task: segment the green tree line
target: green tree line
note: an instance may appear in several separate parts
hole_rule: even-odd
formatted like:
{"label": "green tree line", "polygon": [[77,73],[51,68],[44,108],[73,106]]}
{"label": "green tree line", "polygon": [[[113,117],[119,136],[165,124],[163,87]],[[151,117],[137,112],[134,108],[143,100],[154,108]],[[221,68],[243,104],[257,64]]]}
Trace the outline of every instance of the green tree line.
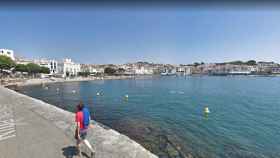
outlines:
{"label": "green tree line", "polygon": [[1,72],[4,70],[9,70],[15,66],[16,65],[14,61],[10,58],[6,56],[0,55],[0,68]]}
{"label": "green tree line", "polygon": [[247,65],[252,66],[257,65],[257,62],[254,60],[250,60],[245,62],[241,61],[237,60],[239,61],[233,61],[229,62],[219,63],[217,64],[225,65],[226,64],[241,65]]}
{"label": "green tree line", "polygon": [[30,74],[35,74],[40,73],[49,74],[50,72],[49,68],[37,65],[38,64],[30,63],[25,65],[23,64],[17,64],[10,58],[6,56],[0,55],[0,69],[2,73],[4,69],[5,70],[11,70],[11,69],[15,72],[26,72]]}
{"label": "green tree line", "polygon": [[38,65],[33,63],[30,63],[25,65],[23,64],[17,64],[14,69],[14,71],[21,72],[28,72],[30,74],[35,74],[40,73],[49,74],[50,72],[49,68],[41,66]]}

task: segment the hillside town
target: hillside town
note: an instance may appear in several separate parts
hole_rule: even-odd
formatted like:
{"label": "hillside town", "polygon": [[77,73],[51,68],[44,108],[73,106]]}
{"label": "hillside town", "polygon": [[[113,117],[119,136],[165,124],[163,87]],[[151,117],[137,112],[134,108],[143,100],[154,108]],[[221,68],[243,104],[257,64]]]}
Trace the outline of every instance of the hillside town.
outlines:
{"label": "hillside town", "polygon": [[[238,61],[219,63],[202,63],[204,62],[189,64],[181,64],[177,65],[171,64],[162,64],[145,62],[141,62],[121,64],[84,64],[76,63],[74,59],[66,58],[60,61],[52,59],[29,59],[16,57],[14,51],[9,49],[0,49],[0,56],[5,56],[10,58],[15,64],[15,66],[1,66],[1,77],[13,74],[27,75],[31,73],[30,68],[24,68],[24,66],[32,64],[37,65],[40,67],[49,69],[43,73],[38,70],[38,74],[42,77],[72,78],[80,76],[86,77],[91,76],[104,76],[108,75],[119,76],[150,75],[161,75],[165,76],[174,75],[275,75],[280,74],[280,65],[272,61],[256,61],[252,60],[243,62],[244,61]],[[0,65],[6,64],[0,61]]]}

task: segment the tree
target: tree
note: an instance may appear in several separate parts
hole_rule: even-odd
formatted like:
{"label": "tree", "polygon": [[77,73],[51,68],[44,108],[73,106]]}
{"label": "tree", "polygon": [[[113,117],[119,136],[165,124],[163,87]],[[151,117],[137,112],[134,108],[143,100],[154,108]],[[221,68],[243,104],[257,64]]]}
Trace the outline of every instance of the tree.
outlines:
{"label": "tree", "polygon": [[196,68],[196,66],[201,65],[197,62],[196,62],[193,64]]}
{"label": "tree", "polygon": [[229,62],[229,64],[237,65],[241,65],[245,64],[241,61],[231,61],[233,62]]}
{"label": "tree", "polygon": [[245,63],[248,65],[257,65],[256,61],[254,60],[250,60]]}
{"label": "tree", "polygon": [[121,74],[125,73],[125,69],[124,68],[120,68],[116,71],[119,71],[117,72]]}
{"label": "tree", "polygon": [[9,57],[2,55],[0,55],[0,70],[2,71],[4,69],[10,69],[14,67],[15,66],[15,62]]}
{"label": "tree", "polygon": [[40,73],[49,74],[50,73],[50,69],[46,67],[42,66],[40,68]]}
{"label": "tree", "polygon": [[17,64],[15,67],[14,71],[23,72],[28,72],[28,69],[26,65],[22,64]]}
{"label": "tree", "polygon": [[42,68],[38,65],[33,63],[30,63],[26,65],[27,67],[28,73],[33,74],[33,75],[39,73],[41,69]]}
{"label": "tree", "polygon": [[89,71],[84,71],[86,72],[78,72],[78,75],[81,76],[87,77],[91,74],[90,73]]}
{"label": "tree", "polygon": [[115,73],[117,71],[115,69],[110,67],[106,67],[104,70],[104,73],[111,75]]}

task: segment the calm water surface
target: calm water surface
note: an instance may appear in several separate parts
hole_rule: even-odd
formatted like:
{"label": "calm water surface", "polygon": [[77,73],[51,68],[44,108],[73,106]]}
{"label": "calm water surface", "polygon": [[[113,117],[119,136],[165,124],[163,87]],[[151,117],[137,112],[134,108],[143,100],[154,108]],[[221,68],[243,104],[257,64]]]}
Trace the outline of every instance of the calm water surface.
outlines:
{"label": "calm water surface", "polygon": [[[92,113],[94,119],[127,135],[161,157],[170,157],[178,158],[182,157],[215,158],[280,158],[280,78],[276,77],[205,77],[154,77],[149,79],[133,80],[114,80],[60,83],[46,85],[50,88],[46,90],[39,85],[24,87],[19,91],[33,97],[38,98],[62,108],[73,112],[79,100],[83,100],[91,109]],[[204,106],[208,106],[211,112],[208,116],[203,114]],[[128,99],[123,98],[127,93]],[[76,93],[72,92],[74,89]]]}

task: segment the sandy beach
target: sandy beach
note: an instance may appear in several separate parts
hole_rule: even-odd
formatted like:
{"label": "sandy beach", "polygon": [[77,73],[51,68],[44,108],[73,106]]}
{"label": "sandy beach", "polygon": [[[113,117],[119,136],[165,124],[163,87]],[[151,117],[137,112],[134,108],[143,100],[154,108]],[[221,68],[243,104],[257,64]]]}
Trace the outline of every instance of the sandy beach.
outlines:
{"label": "sandy beach", "polygon": [[55,77],[49,78],[34,78],[30,79],[26,78],[6,78],[1,80],[0,85],[5,87],[16,86],[23,86],[34,85],[51,83],[68,82],[86,81],[99,80],[110,80],[125,79],[129,79],[136,78],[133,76],[105,76],[103,77],[83,77],[69,78],[63,79],[65,78],[53,78]]}

